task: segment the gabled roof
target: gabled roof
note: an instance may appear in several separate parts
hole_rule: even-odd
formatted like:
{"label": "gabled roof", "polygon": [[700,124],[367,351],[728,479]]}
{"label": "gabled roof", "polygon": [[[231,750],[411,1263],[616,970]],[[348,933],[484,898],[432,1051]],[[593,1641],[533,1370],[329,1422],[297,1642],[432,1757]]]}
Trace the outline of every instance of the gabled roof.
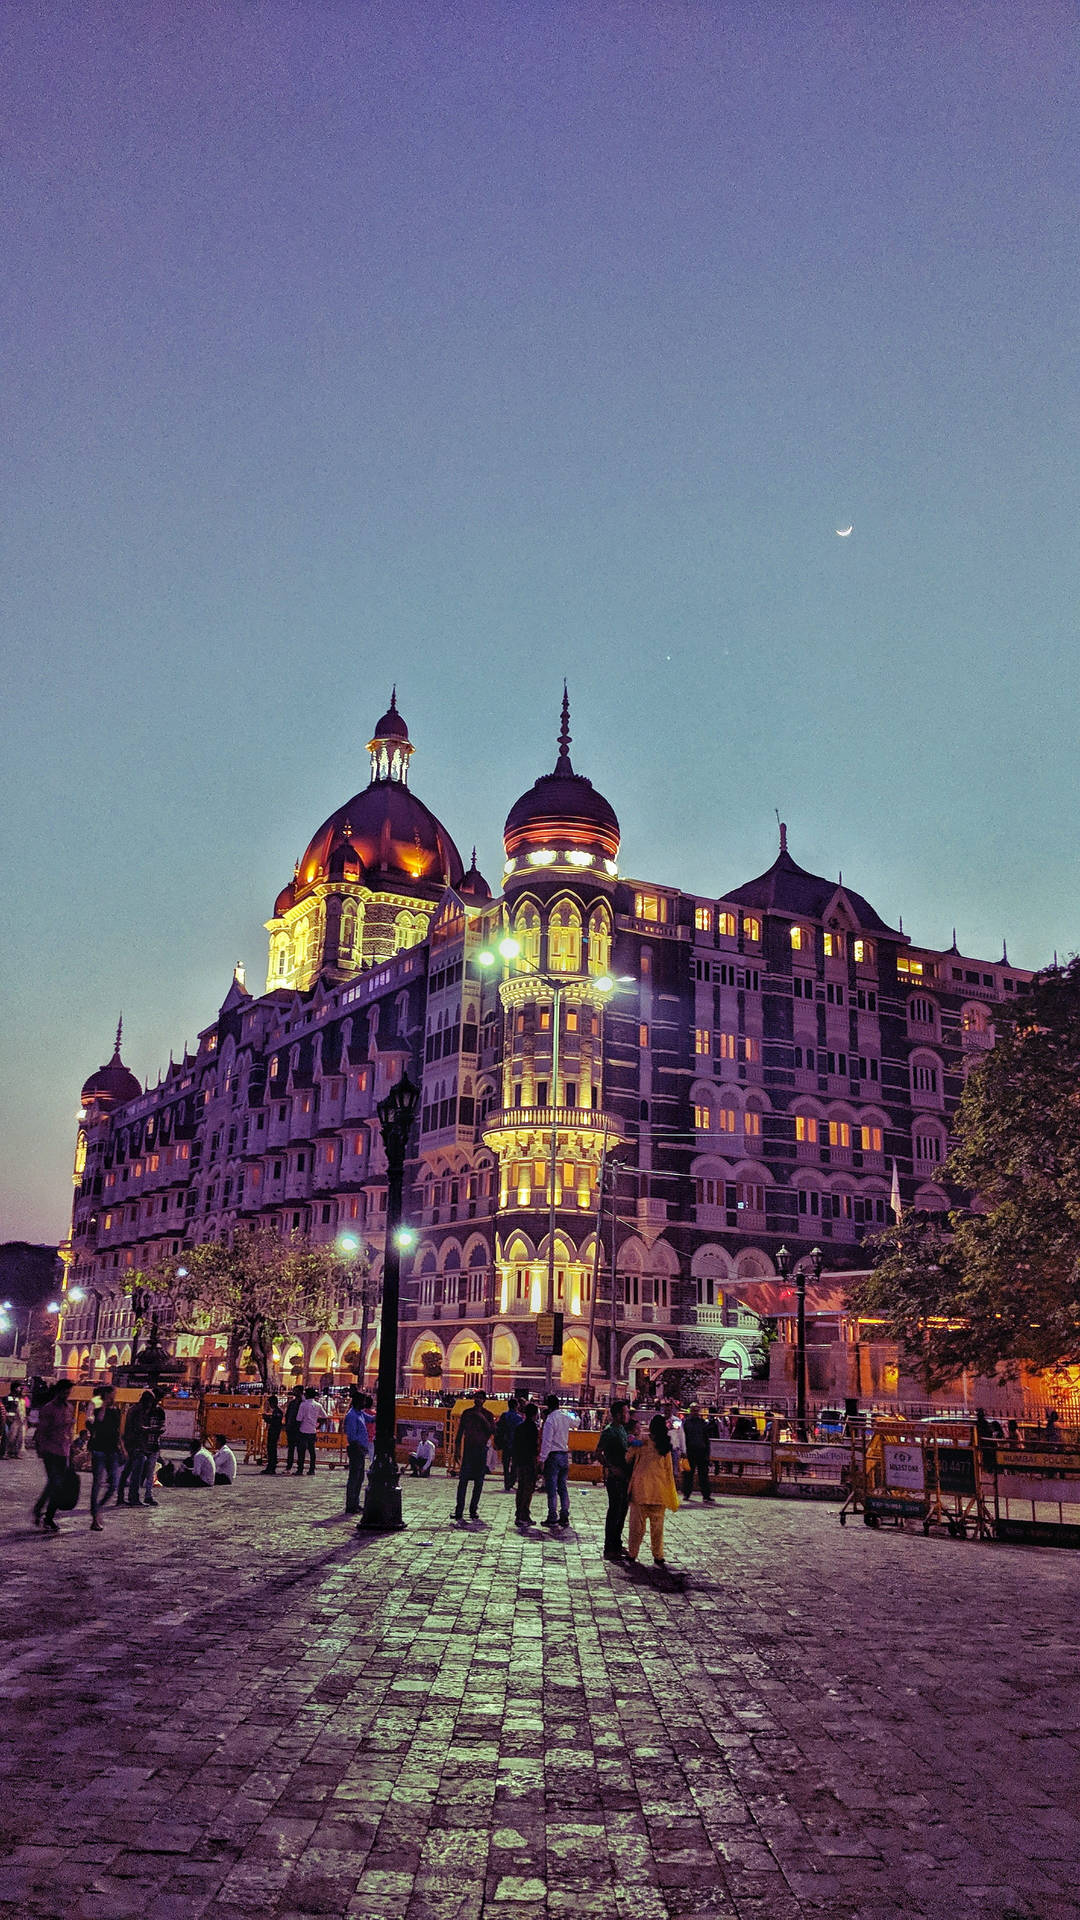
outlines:
{"label": "gabled roof", "polygon": [[777,912],[793,918],[823,920],[842,903],[846,903],[856,924],[862,929],[906,939],[899,931],[888,926],[863,896],[834,880],[812,874],[798,865],[784,848],[766,872],[740,887],[724,892],[724,900],[763,912]]}

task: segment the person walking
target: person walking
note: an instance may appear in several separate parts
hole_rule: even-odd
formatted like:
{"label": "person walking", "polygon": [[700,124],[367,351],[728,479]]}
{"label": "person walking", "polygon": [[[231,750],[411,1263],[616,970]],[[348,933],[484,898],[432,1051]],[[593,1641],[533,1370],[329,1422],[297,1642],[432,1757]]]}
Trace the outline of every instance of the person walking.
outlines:
{"label": "person walking", "polygon": [[277,1395],[273,1393],[269,1395],[266,1411],[263,1415],[263,1420],[266,1431],[266,1464],[262,1473],[269,1475],[277,1475],[278,1451],[283,1422],[283,1416]]}
{"label": "person walking", "polygon": [[513,1449],[513,1435],[523,1418],[518,1396],[514,1395],[510,1400],[507,1407],[499,1417],[496,1423],[493,1436],[494,1444],[501,1456],[505,1492],[513,1490],[515,1483],[515,1471]]}
{"label": "person walking", "polygon": [[319,1421],[323,1416],[323,1411],[319,1404],[315,1387],[308,1387],[298,1405],[296,1416],[296,1477],[303,1476],[305,1458],[308,1463],[307,1470],[309,1477],[315,1474],[316,1466],[316,1435]]}
{"label": "person walking", "polygon": [[344,1421],[344,1433],[346,1442],[348,1469],[345,1503],[346,1514],[355,1515],[360,1512],[360,1502],[370,1443],[370,1438],[365,1405],[366,1397],[356,1385],[350,1388],[350,1406]]}
{"label": "person walking", "polygon": [[302,1384],[297,1384],[292,1389],[286,1404],[284,1419],[284,1427],[287,1445],[286,1473],[293,1472],[297,1449],[298,1428],[297,1424],[298,1412],[304,1396],[304,1390]]}
{"label": "person walking", "polygon": [[619,1562],[626,1554],[622,1541],[622,1533],[628,1511],[631,1466],[629,1430],[626,1425],[626,1403],[618,1400],[611,1402],[608,1419],[601,1431],[597,1445],[597,1453],[602,1463],[608,1504],[605,1525],[604,1558]]}
{"label": "person walking", "polygon": [[666,1566],[664,1554],[664,1516],[666,1511],[677,1511],[679,1503],[674,1480],[671,1443],[663,1416],[655,1415],[650,1422],[648,1433],[635,1457],[630,1482],[630,1508],[627,1558],[636,1564],[648,1522],[653,1563],[662,1568]]}
{"label": "person walking", "polygon": [[45,1470],[46,1483],[33,1508],[34,1526],[40,1525],[47,1534],[56,1535],[61,1531],[55,1520],[55,1514],[63,1496],[74,1432],[75,1410],[69,1403],[71,1381],[63,1378],[53,1389],[48,1399],[40,1408],[36,1432],[36,1448]]}
{"label": "person walking", "polygon": [[553,1393],[548,1395],[545,1404],[546,1410],[540,1442],[539,1461],[544,1477],[548,1508],[543,1524],[549,1527],[569,1525],[568,1471],[569,1467],[569,1433],[578,1427],[577,1417],[559,1406],[558,1397]]}
{"label": "person walking", "polygon": [[696,1403],[691,1406],[683,1424],[686,1457],[683,1472],[683,1499],[690,1500],[696,1475],[704,1503],[712,1504],[709,1480],[710,1452],[708,1425],[701,1412],[700,1406]]}
{"label": "person walking", "polygon": [[455,1464],[461,1462],[453,1521],[463,1523],[466,1492],[470,1484],[472,1488],[469,1510],[469,1519],[478,1520],[478,1507],[487,1467],[487,1449],[493,1435],[495,1423],[485,1406],[485,1392],[481,1389],[472,1393],[473,1405],[463,1413],[459,1423],[456,1444]]}
{"label": "person walking", "polygon": [[513,1432],[511,1440],[516,1495],[515,1510],[515,1525],[520,1532],[528,1532],[531,1528],[531,1501],[537,1480],[540,1437],[539,1410],[536,1403],[530,1400],[524,1406],[521,1418]]}
{"label": "person walking", "polygon": [[95,1398],[95,1410],[88,1428],[87,1436],[91,1466],[91,1531],[104,1531],[100,1516],[101,1508],[116,1494],[123,1456],[120,1407],[115,1403],[115,1393],[111,1383],[101,1386]]}

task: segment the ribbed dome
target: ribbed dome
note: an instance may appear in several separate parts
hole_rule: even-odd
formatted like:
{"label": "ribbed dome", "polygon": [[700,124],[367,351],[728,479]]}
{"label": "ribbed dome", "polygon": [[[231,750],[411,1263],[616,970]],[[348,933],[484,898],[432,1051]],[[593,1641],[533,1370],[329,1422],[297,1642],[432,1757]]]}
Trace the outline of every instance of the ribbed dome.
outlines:
{"label": "ribbed dome", "polygon": [[348,801],[320,826],[302,857],[293,887],[294,898],[299,900],[310,887],[328,879],[357,880],[373,886],[383,883],[405,888],[456,885],[464,878],[464,866],[453,840],[431,811],[401,782],[378,781]]}
{"label": "ribbed dome", "polygon": [[87,1079],[82,1088],[81,1103],[86,1107],[91,1101],[106,1102],[111,1105],[123,1104],[141,1095],[143,1089],[134,1074],[123,1064],[120,1052],[122,1033],[122,1018],[119,1024],[112,1058]]}
{"label": "ribbed dome", "polygon": [[568,697],[564,686],[562,725],[559,738],[559,754],[554,772],[539,778],[511,809],[504,826],[504,843],[508,859],[532,849],[578,849],[614,861],[620,844],[620,825],[612,807],[585,776],[575,773],[568,752],[570,742]]}

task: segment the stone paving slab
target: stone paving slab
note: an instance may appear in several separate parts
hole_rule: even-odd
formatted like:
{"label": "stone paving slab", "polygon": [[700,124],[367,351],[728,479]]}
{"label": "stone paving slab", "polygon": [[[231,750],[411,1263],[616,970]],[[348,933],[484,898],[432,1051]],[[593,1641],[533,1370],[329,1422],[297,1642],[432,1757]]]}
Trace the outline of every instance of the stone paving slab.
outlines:
{"label": "stone paving slab", "polygon": [[105,1532],[91,1535],[85,1506],[50,1540],[28,1523],[41,1470],[34,1458],[0,1463],[0,1701],[0,1916],[5,1920],[237,1920],[248,1914],[291,1920],[783,1920],[1080,1920],[1080,1631],[1077,1556],[840,1527],[833,1507],[735,1498],[683,1508],[668,1524],[668,1552],[687,1584],[612,1567],[601,1558],[603,1492],[574,1489],[573,1528],[564,1536],[516,1534],[510,1498],[489,1481],[482,1530],[452,1528],[446,1479],[406,1484],[407,1531],[392,1537],[361,1536],[342,1513],[343,1476],[271,1480],[245,1468],[233,1489],[162,1492],[159,1509],[107,1512]]}

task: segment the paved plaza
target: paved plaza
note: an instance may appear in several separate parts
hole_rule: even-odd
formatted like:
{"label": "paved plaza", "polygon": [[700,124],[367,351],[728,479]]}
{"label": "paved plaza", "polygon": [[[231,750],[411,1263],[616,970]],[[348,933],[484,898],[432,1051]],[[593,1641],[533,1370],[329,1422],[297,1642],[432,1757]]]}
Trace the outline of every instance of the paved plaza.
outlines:
{"label": "paved plaza", "polygon": [[3,1547],[2,1916],[167,1920],[240,1914],[332,1920],[591,1920],[780,1920],[931,1916],[938,1920],[1052,1920],[1080,1914],[1080,1733],[1078,1560],[1065,1551],[995,1547],[839,1526],[836,1507],[749,1499],[686,1507],[668,1523],[668,1558],[688,1575],[682,1592],[649,1571],[632,1578],[601,1559],[603,1491],[575,1488],[570,1536],[521,1538],[512,1527],[512,1500],[489,1480],[482,1532],[452,1529],[448,1480],[405,1484],[408,1531],[393,1537],[361,1537],[341,1515],[343,1476],[271,1480],[246,1467],[232,1490],[162,1493],[158,1510],[106,1513],[106,1532],[92,1536],[85,1506],[53,1540],[32,1531],[28,1511],[41,1475],[35,1457],[0,1465]]}

